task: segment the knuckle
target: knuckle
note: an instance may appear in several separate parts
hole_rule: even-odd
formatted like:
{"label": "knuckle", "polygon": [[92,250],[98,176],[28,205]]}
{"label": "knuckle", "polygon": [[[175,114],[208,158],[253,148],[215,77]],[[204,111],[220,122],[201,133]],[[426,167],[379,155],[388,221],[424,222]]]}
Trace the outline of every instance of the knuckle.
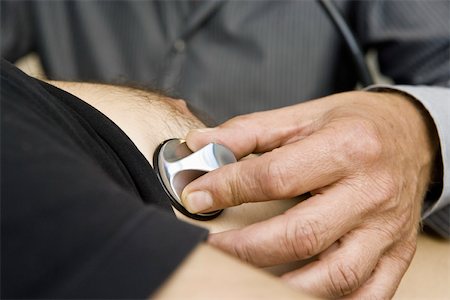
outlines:
{"label": "knuckle", "polygon": [[237,239],[234,242],[232,245],[232,251],[233,255],[246,262],[251,263],[251,257],[249,249],[246,244]]}
{"label": "knuckle", "polygon": [[411,257],[415,254],[417,247],[417,243],[415,239],[413,241],[409,241],[405,242],[404,246],[403,247],[404,251],[407,255]]}
{"label": "knuckle", "polygon": [[284,241],[285,241],[285,249],[287,249],[291,256],[298,260],[308,258],[318,254],[322,247],[321,242],[320,233],[321,227],[320,222],[314,221],[307,221],[299,222],[295,220],[290,220],[286,226]]}
{"label": "knuckle", "polygon": [[383,238],[384,241],[392,243],[396,242],[401,236],[397,222],[394,220],[389,216],[388,217],[384,217],[382,218],[373,225],[371,225],[375,227],[373,227],[376,231],[379,236]]}
{"label": "knuckle", "polygon": [[383,147],[379,132],[376,125],[373,121],[365,119],[358,119],[348,123],[348,129],[346,135],[339,135],[341,152],[344,153],[345,159],[347,161],[353,162],[357,164],[369,165],[375,163],[380,157],[383,151]]}
{"label": "knuckle", "polygon": [[397,202],[393,201],[385,201],[395,198],[398,194],[398,189],[396,184],[396,180],[393,175],[387,173],[377,173],[376,178],[372,179],[373,187],[371,190],[372,196],[376,204],[383,204],[388,203],[393,205]]}
{"label": "knuckle", "polygon": [[402,270],[406,270],[409,266],[414,255],[417,247],[415,240],[413,241],[406,241],[399,246],[397,251],[395,251],[392,255],[393,257],[397,262]]}
{"label": "knuckle", "polygon": [[274,199],[280,197],[284,197],[289,196],[289,183],[286,177],[284,165],[279,162],[279,160],[271,159],[265,164],[260,164],[260,167],[256,170],[256,174],[254,174],[258,180],[260,184],[260,188],[264,195],[269,199]]}
{"label": "knuckle", "polygon": [[358,207],[364,215],[371,214],[375,211],[385,211],[383,212],[394,211],[399,205],[399,199],[400,195],[397,180],[392,173],[382,171],[378,171],[366,176],[366,175],[360,177],[359,179],[348,182],[348,187],[353,191],[357,192],[361,200],[359,203]]}
{"label": "knuckle", "polygon": [[358,288],[361,284],[357,271],[355,267],[347,263],[342,261],[338,261],[329,267],[330,268],[328,272],[330,285],[330,294],[337,296],[343,296],[348,294],[352,292]]}
{"label": "knuckle", "polygon": [[379,179],[380,183],[379,185],[380,187],[380,197],[386,199],[391,199],[395,197],[398,193],[398,191],[395,178],[392,174],[388,174],[386,173],[378,176],[381,178]]}
{"label": "knuckle", "polygon": [[247,201],[246,190],[247,190],[245,182],[245,175],[243,178],[240,174],[241,172],[236,164],[231,164],[225,167],[230,168],[228,182],[226,190],[227,190],[228,199],[224,199],[232,206],[239,205]]}

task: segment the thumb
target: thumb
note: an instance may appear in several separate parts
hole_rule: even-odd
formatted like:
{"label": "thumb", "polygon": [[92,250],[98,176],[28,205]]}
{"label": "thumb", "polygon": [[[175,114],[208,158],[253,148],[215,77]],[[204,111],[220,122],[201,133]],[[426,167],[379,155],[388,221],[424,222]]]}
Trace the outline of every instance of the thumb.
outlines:
{"label": "thumb", "polygon": [[260,169],[261,163],[253,163],[260,158],[255,158],[233,163],[222,167],[198,178],[186,186],[183,191],[181,197],[184,207],[192,213],[211,211],[241,204],[245,202],[256,201],[263,201],[268,200],[267,195],[263,192],[266,190],[259,185],[266,179],[261,179],[261,174]]}
{"label": "thumb", "polygon": [[223,166],[198,178],[187,185],[182,192],[182,203],[192,213],[211,211],[244,203],[290,198],[328,185],[346,176],[347,171],[339,161],[340,154],[335,149],[335,144],[329,142],[335,134],[335,130],[322,130],[302,140],[288,144],[261,155]]}

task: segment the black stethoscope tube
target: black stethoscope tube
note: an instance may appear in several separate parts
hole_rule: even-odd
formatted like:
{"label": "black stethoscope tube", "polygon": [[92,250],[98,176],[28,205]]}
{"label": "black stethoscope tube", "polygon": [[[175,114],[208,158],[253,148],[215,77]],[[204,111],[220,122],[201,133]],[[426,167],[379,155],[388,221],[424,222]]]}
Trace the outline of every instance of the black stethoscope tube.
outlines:
{"label": "black stethoscope tube", "polygon": [[363,86],[368,86],[374,84],[374,81],[370,72],[364,56],[360,46],[351,30],[341,14],[335,5],[331,0],[318,0],[321,5],[345,41],[348,49],[351,53],[356,69],[358,73],[358,77],[360,82]]}

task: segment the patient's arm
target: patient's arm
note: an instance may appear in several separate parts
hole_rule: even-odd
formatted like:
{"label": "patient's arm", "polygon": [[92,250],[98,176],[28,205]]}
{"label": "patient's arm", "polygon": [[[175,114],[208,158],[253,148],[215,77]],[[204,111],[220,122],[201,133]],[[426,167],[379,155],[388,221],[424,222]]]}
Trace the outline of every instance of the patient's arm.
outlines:
{"label": "patient's arm", "polygon": [[74,95],[83,100],[103,113],[124,131],[151,164],[154,151],[159,144],[165,140],[171,138],[179,138],[184,137],[190,129],[205,127],[197,118],[193,116],[187,108],[184,101],[172,99],[158,93],[125,87],[98,84],[69,82],[50,81],[48,82]]}
{"label": "patient's arm", "polygon": [[[151,164],[155,148],[163,141],[170,138],[184,138],[190,129],[205,127],[200,121],[190,113],[183,101],[171,99],[160,94],[123,87],[95,84],[64,82],[49,82],[54,85],[73,94],[99,110],[119,126],[130,138]],[[222,291],[214,291],[219,294],[240,291],[251,297],[250,292],[261,293],[270,283],[274,286],[271,290],[277,293],[273,298],[278,298],[284,292],[284,286],[279,282],[258,271],[230,258],[206,245],[202,245],[197,248],[179,269],[176,275],[165,285],[162,294],[176,299],[176,293],[185,288],[198,293],[211,292],[209,288],[219,289],[213,284],[203,285],[202,282],[217,283],[221,282],[225,284]],[[296,200],[287,200],[262,203],[248,204],[226,209],[218,218],[205,222],[197,221],[187,218],[176,211],[177,217],[200,226],[207,227],[212,233],[235,228],[240,228],[246,225],[260,221],[281,213],[295,204]],[[233,289],[229,290],[230,279],[233,283]],[[291,291],[286,289],[286,298]],[[254,288],[253,284],[258,284],[258,289]],[[215,272],[210,272],[212,267]]]}
{"label": "patient's arm", "polygon": [[[95,84],[64,82],[49,82],[73,94],[98,109],[118,125],[130,138],[151,164],[155,148],[163,141],[170,138],[184,138],[189,129],[205,127],[187,108],[184,101],[171,99],[160,94],[123,87]],[[294,205],[299,200],[286,200],[245,204],[227,209],[217,218],[210,221],[197,221],[186,217],[175,211],[178,218],[208,228],[212,233],[241,227],[278,215]]]}

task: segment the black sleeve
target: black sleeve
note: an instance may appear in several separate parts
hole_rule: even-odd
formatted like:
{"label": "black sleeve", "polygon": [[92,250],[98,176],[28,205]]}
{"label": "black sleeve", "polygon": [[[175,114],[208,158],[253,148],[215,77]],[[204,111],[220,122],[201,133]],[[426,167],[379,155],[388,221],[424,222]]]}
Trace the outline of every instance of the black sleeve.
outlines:
{"label": "black sleeve", "polygon": [[2,57],[12,62],[14,62],[21,57],[34,50],[34,41],[35,35],[32,12],[32,3],[28,1],[20,1],[2,0],[0,3],[0,23],[1,21],[0,34],[1,39],[0,46],[0,52]]}
{"label": "black sleeve", "polygon": [[373,48],[377,50],[381,72],[394,80],[396,84],[429,85],[450,86],[450,74],[449,70],[450,58],[450,28],[449,23],[450,1],[446,0],[420,1],[402,1],[379,0],[375,1],[356,1],[356,8],[353,14],[356,21],[356,29],[359,39],[366,48]]}
{"label": "black sleeve", "polygon": [[68,93],[27,76],[11,65],[2,61],[1,72],[1,298],[146,298],[162,283],[193,248],[197,244],[206,238],[207,231],[178,221],[170,210],[169,202],[147,161],[123,132],[100,112]]}

